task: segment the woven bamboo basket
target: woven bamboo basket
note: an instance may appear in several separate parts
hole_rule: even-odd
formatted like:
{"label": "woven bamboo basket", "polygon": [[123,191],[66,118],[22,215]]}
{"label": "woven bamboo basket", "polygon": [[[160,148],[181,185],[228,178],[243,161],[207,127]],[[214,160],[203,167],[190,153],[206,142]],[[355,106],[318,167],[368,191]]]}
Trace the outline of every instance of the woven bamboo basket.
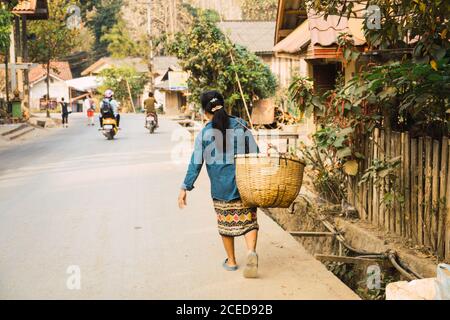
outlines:
{"label": "woven bamboo basket", "polygon": [[252,154],[247,154],[243,155],[236,155],[236,183],[244,205],[251,207],[270,208],[288,208],[294,201],[299,194],[303,179],[305,164],[302,160],[288,155],[270,154],[272,155]]}

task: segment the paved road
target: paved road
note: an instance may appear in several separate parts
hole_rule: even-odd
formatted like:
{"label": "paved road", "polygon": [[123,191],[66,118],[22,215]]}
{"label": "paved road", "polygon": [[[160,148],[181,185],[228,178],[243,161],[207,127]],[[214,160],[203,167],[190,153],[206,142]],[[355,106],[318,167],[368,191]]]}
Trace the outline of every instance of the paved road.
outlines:
{"label": "paved road", "polygon": [[[353,299],[357,296],[315,260],[293,239],[269,218],[260,213],[261,236],[260,245],[260,279],[252,280],[243,279],[240,272],[232,273],[222,270],[221,265],[224,255],[220,240],[217,234],[207,178],[203,173],[188,200],[189,207],[183,211],[178,210],[176,203],[178,188],[184,175],[185,165],[171,161],[173,146],[171,138],[178,126],[169,120],[163,120],[157,135],[150,135],[143,129],[143,116],[131,115],[123,117],[123,128],[116,141],[106,141],[95,128],[85,126],[85,120],[73,115],[70,129],[56,129],[54,134],[33,142],[0,150],[0,298],[47,299],[92,299],[96,298],[135,299]],[[239,261],[243,261],[245,254],[244,241],[240,240],[237,245]]]}

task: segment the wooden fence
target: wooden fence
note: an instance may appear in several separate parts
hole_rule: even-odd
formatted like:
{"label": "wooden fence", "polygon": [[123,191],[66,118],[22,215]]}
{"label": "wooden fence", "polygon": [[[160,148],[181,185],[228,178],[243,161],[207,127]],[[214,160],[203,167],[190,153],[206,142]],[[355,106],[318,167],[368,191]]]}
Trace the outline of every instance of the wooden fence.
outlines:
{"label": "wooden fence", "polygon": [[[356,207],[362,219],[411,241],[414,245],[422,245],[430,248],[442,259],[450,261],[450,149],[448,137],[438,141],[428,137],[410,139],[409,133],[387,132],[376,129],[370,137],[361,137],[359,143],[365,156],[360,172],[364,172],[372,163],[374,159],[387,160],[397,157],[401,157],[401,165],[395,169],[395,184],[389,183],[387,179],[359,184],[362,174],[351,179],[349,183],[348,201]],[[394,199],[390,205],[385,200],[387,194]]]}

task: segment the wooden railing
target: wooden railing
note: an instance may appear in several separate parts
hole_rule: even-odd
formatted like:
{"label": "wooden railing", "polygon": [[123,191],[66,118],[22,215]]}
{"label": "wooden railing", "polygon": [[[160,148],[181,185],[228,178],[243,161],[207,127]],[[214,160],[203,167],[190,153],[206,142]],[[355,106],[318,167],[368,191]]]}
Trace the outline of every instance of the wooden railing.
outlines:
{"label": "wooden railing", "polygon": [[[393,132],[389,133],[376,129],[371,136],[361,138],[360,145],[365,156],[359,176],[350,179],[348,197],[349,203],[355,206],[362,219],[411,241],[411,244],[428,247],[443,260],[450,261],[450,152],[449,139],[434,140],[429,137],[411,139],[408,133]],[[378,181],[371,179],[365,183],[359,183],[363,172],[377,159],[386,161],[396,157],[401,157],[401,163],[395,170],[395,183],[389,183],[386,178]],[[391,201],[389,205],[388,197]]]}

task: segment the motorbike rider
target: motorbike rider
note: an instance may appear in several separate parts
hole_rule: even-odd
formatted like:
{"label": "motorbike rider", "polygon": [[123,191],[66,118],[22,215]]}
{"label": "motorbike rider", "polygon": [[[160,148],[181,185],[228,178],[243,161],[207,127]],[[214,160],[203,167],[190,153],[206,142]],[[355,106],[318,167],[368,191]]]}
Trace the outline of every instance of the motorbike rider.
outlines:
{"label": "motorbike rider", "polygon": [[104,98],[101,105],[100,119],[100,127],[103,127],[103,118],[115,118],[117,123],[117,126],[119,129],[120,121],[119,106],[117,101],[114,98],[114,93],[111,89],[107,89],[104,94]]}
{"label": "motorbike rider", "polygon": [[154,96],[153,92],[149,92],[148,97],[144,102],[144,109],[145,107],[147,117],[151,115],[152,116],[155,118],[156,126],[157,127],[159,127],[158,122],[158,116],[157,114],[155,104],[156,106],[156,100],[154,97]]}

